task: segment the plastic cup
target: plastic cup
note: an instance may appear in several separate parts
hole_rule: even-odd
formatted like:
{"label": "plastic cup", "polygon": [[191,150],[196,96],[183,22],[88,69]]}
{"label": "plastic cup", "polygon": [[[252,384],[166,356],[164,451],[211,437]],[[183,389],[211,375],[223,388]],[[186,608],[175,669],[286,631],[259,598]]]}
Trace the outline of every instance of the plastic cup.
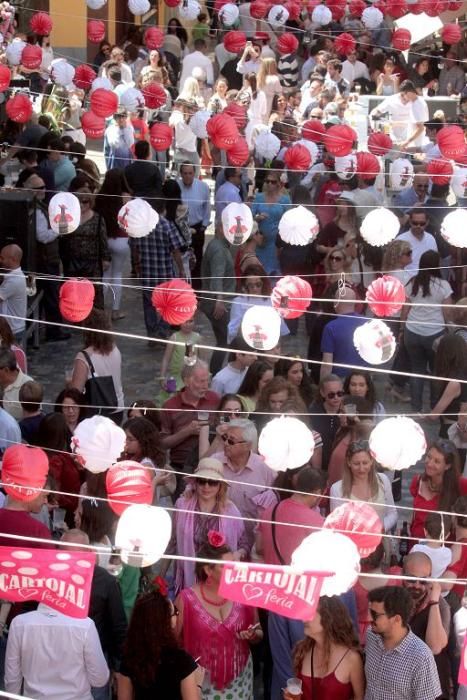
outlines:
{"label": "plastic cup", "polygon": [[287,680],[287,685],[286,689],[289,695],[294,698],[298,700],[302,698],[302,681],[297,678],[291,678]]}

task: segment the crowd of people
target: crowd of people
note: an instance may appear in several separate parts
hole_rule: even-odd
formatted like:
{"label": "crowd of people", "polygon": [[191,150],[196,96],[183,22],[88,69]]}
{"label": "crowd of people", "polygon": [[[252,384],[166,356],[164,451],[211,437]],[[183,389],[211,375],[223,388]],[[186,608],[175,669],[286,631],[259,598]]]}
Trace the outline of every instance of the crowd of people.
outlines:
{"label": "crowd of people", "polygon": [[[35,108],[26,124],[3,115],[0,173],[5,190],[22,190],[34,199],[35,269],[24,267],[22,247],[9,239],[1,249],[0,320],[0,450],[21,442],[42,449],[49,459],[49,475],[41,493],[26,501],[0,491],[0,546],[97,548],[88,618],[76,620],[45,607],[0,603],[0,682],[7,691],[31,698],[143,700],[156,697],[186,700],[466,700],[467,686],[457,683],[467,622],[467,471],[466,254],[443,236],[443,217],[465,204],[465,197],[432,175],[429,162],[442,158],[436,135],[446,126],[467,127],[467,83],[462,40],[453,46],[433,37],[411,46],[407,56],[393,46],[393,21],[388,15],[372,30],[351,10],[321,26],[314,18],[314,2],[279,24],[256,18],[252,2],[241,3],[235,25],[223,26],[218,7],[209,2],[193,24],[170,18],[158,49],[149,49],[143,28],[131,25],[116,46],[104,38],[90,64],[100,87],[117,95],[119,107],[106,121],[100,172],[81,118],[89,108],[91,86],[59,85],[54,77],[51,37],[9,32],[10,45],[19,39],[42,49],[42,64],[33,69],[13,64],[14,90],[28,94]],[[225,560],[289,566],[296,547],[345,501],[370,503],[381,520],[383,542],[360,562],[360,573],[350,590],[339,596],[321,596],[314,619],[296,620],[227,599],[218,592]],[[78,425],[101,411],[126,433],[120,460],[131,460],[151,471],[154,505],[168,509],[174,526],[164,560],[142,570],[120,562],[114,547],[118,517],[107,503],[105,475],[88,472],[69,447]],[[94,282],[94,307],[83,323],[82,349],[68,359],[74,364],[58,396],[28,373],[28,305],[39,291],[44,348],[72,337],[63,323],[58,295],[62,281],[78,277]],[[354,331],[373,315],[364,300],[369,285],[383,274],[395,277],[405,288],[406,304],[387,320],[398,346],[386,373],[375,375],[354,344]],[[304,319],[282,318],[279,343],[269,351],[254,350],[242,335],[242,321],[250,306],[271,307],[271,289],[283,275],[297,275],[311,283],[314,299]],[[125,314],[124,279],[130,272],[141,295],[147,341],[156,353],[160,383],[156,393],[134,401],[113,326],[134,334],[130,304]],[[405,408],[427,434],[427,454],[407,474],[382,468],[369,446],[373,427]],[[276,473],[258,451],[258,437],[270,420],[281,415],[298,417],[312,432],[315,450],[306,465]],[[351,162],[343,165],[326,146],[326,131],[340,124],[355,129],[354,151],[366,151],[368,132],[392,138],[378,173],[357,172]],[[189,282],[198,295],[198,314],[174,327],[152,305],[152,288],[177,277]],[[248,149],[240,156],[222,148],[195,121],[204,113],[232,115]],[[284,241],[278,233],[283,214],[299,205],[316,215],[320,231],[303,246]],[[146,200],[160,215],[150,235],[129,238],[119,220],[120,209],[135,197]],[[49,222],[48,203],[57,191],[78,196],[81,218],[75,232],[61,236]],[[371,245],[360,230],[366,215],[384,205],[399,219],[399,233],[385,246]],[[225,236],[221,215],[230,203],[249,204],[254,223],[251,236],[235,248]],[[166,101],[158,108],[125,107],[128,89],[149,90],[161,87]],[[112,394],[105,406],[90,406],[90,382],[96,377],[110,380]],[[306,168],[290,167],[286,153],[298,142],[312,155]],[[160,123],[170,125],[174,140],[164,151],[155,144],[150,129]],[[407,178],[396,186],[388,171],[401,156],[409,163]],[[217,348],[209,353],[199,327],[200,312],[208,319]],[[259,145],[265,133],[276,138],[276,152],[266,154]],[[409,501],[401,507],[403,477],[409,485]],[[341,33],[351,34],[352,46],[336,40]],[[286,352],[292,341],[300,355]]]}

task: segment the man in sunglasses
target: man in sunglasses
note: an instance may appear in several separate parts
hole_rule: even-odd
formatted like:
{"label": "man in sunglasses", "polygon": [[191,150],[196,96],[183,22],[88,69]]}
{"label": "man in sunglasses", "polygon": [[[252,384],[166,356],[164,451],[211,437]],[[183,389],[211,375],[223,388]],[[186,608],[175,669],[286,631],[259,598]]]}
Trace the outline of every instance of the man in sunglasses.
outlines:
{"label": "man in sunglasses", "polygon": [[403,575],[414,578],[402,580],[402,585],[410,594],[415,607],[410,619],[410,625],[413,632],[428,645],[434,656],[437,667],[442,690],[441,698],[448,700],[450,696],[450,663],[447,651],[447,647],[451,618],[450,607],[442,596],[440,583],[425,581],[432,576],[432,562],[428,555],[422,552],[413,552],[405,557],[403,567]]}
{"label": "man in sunglasses", "polygon": [[319,386],[320,398],[312,403],[309,408],[312,426],[321,436],[323,442],[322,455],[322,469],[327,470],[335,437],[341,424],[338,415],[341,410],[344,394],[342,380],[335,374],[329,374],[321,380]]}
{"label": "man in sunglasses", "polygon": [[385,586],[371,590],[368,595],[371,626],[368,630],[365,651],[365,672],[367,684],[364,700],[435,700],[441,696],[441,690],[436,665],[432,653],[427,645],[410,629],[409,624],[413,609],[413,602],[409,592],[400,586]]}
{"label": "man in sunglasses", "polygon": [[429,250],[438,251],[438,247],[434,236],[425,230],[428,223],[428,217],[426,211],[422,208],[415,208],[411,210],[409,217],[409,229],[398,236],[398,239],[406,241],[410,246],[412,250],[412,260],[406,269],[412,270],[417,274],[419,267],[419,262],[422,254]]}

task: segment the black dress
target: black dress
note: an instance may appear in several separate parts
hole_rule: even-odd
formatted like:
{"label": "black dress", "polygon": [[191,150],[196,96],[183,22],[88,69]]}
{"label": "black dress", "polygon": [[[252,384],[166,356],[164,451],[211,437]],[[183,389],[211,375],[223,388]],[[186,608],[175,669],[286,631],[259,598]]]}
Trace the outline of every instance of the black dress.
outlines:
{"label": "black dress", "polygon": [[182,700],[181,689],[181,682],[197,669],[197,665],[194,660],[187,652],[182,649],[167,649],[162,650],[160,659],[154,682],[149,687],[142,687],[131,676],[125,666],[125,659],[123,659],[120,670],[121,674],[127,676],[131,679],[133,686],[135,700],[154,700],[158,698],[170,700]]}

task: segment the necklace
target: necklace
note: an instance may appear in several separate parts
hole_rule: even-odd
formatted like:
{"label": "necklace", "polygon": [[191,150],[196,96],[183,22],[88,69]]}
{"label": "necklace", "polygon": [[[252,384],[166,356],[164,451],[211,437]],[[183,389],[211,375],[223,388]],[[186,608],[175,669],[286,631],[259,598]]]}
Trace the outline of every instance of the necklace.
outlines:
{"label": "necklace", "polygon": [[433,493],[440,493],[442,489],[442,484],[438,485],[434,485],[431,478],[428,478],[427,481],[428,486],[429,490]]}
{"label": "necklace", "polygon": [[217,602],[210,599],[205,595],[204,589],[204,585],[200,582],[200,590],[201,596],[204,602],[205,602],[216,607],[221,607],[227,602],[226,598],[222,599],[222,602]]}

